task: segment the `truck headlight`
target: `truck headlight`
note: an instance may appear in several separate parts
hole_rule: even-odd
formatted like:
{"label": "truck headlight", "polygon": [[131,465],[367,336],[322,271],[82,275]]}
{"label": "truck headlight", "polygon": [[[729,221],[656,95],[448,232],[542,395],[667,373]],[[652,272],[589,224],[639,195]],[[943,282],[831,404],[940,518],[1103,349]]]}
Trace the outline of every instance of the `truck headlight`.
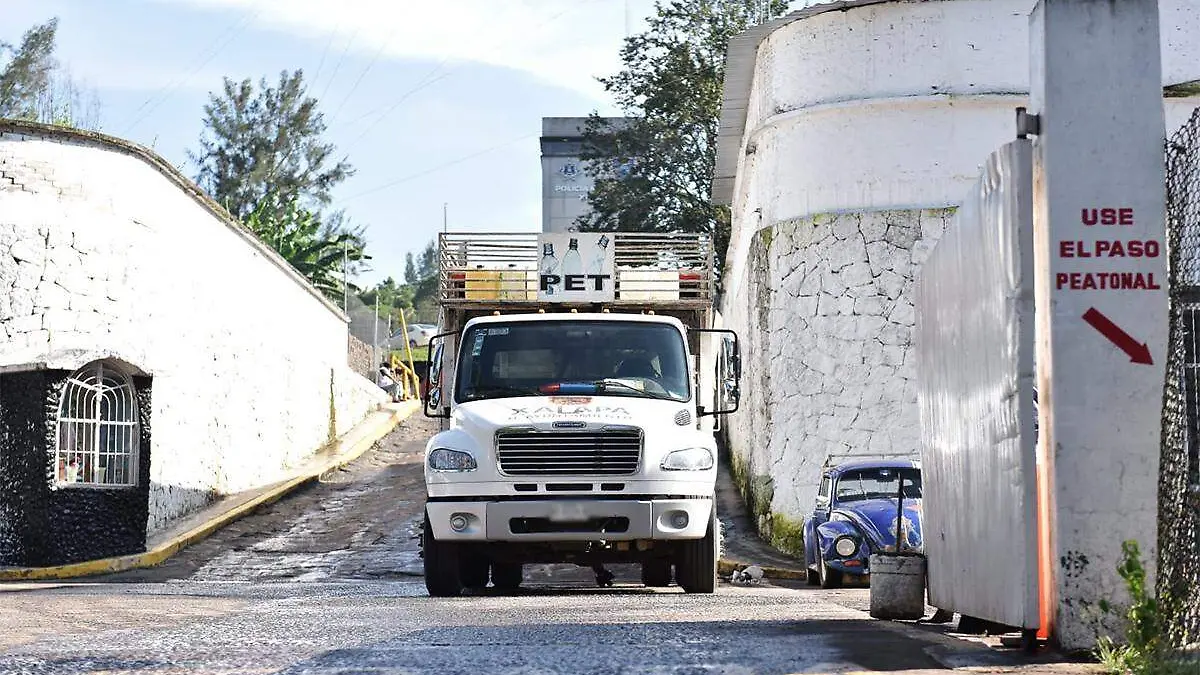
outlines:
{"label": "truck headlight", "polygon": [[705,448],[689,448],[671,452],[662,460],[661,469],[671,471],[695,471],[711,469],[714,465],[713,453]]}
{"label": "truck headlight", "polygon": [[428,454],[428,463],[430,468],[439,471],[471,471],[477,468],[476,461],[472,455],[465,452],[442,448],[436,448]]}

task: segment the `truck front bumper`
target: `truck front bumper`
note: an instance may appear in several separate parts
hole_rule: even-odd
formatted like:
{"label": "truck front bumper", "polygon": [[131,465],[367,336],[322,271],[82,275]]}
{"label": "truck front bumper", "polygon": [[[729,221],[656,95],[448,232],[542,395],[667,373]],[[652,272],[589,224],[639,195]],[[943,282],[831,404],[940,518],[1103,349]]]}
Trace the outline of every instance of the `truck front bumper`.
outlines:
{"label": "truck front bumper", "polygon": [[427,511],[434,537],[440,541],[527,541],[532,542],[666,540],[699,539],[706,535],[713,506],[711,497],[626,500],[579,500],[429,501]]}

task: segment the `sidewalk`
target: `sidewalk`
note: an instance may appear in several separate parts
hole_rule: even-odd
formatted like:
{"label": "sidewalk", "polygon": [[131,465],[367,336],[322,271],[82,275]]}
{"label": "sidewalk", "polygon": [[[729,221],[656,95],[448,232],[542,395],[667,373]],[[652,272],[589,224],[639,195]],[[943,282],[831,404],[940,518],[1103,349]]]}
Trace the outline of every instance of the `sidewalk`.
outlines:
{"label": "sidewalk", "polygon": [[0,592],[26,590],[30,584],[8,584],[2,582],[77,578],[156,566],[181,550],[209,536],[214,532],[263,506],[270,504],[327,473],[341,468],[361,456],[402,421],[420,410],[417,402],[404,402],[396,404],[385,404],[379,411],[373,412],[336,442],[311,456],[304,464],[290,471],[287,478],[260,488],[225,497],[197,512],[180,520],[168,528],[148,537],[145,552],[136,554],[50,567],[0,567]]}
{"label": "sidewalk", "polygon": [[734,482],[728,467],[723,463],[719,463],[716,491],[716,502],[718,515],[724,527],[723,553],[719,566],[720,574],[727,576],[735,570],[754,565],[762,567],[767,578],[804,581],[806,574],[804,562],[775,549],[758,536],[752,516]]}

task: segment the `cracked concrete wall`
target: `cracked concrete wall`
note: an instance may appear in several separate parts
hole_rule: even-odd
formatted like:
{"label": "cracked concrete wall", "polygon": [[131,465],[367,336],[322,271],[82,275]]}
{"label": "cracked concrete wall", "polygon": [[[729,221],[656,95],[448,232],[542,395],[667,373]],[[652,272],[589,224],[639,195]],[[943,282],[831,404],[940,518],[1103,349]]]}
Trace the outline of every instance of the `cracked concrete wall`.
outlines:
{"label": "cracked concrete wall", "polygon": [[745,338],[744,414],[732,416],[727,430],[745,478],[752,482],[751,493],[770,485],[769,512],[760,513],[760,526],[772,537],[773,513],[800,520],[811,508],[821,467],[828,460],[838,463],[858,457],[919,456],[919,428],[912,340],[914,323],[913,278],[952,215],[952,208],[831,214],[792,220],[759,231],[752,241],[745,280],[738,293],[725,301],[725,324],[739,327]]}
{"label": "cracked concrete wall", "polygon": [[0,366],[31,364],[71,371],[99,358],[115,358],[154,378],[153,411],[154,421],[149,526],[152,532],[220,495],[238,492],[280,480],[331,438],[344,433],[386,398],[374,384],[353,373],[347,365],[347,328],[344,318],[272,253],[194,194],[194,187],[151,154],[122,147],[119,142],[38,130],[0,132]]}
{"label": "cracked concrete wall", "polygon": [[728,433],[734,468],[759,517],[760,531],[783,549],[795,549],[797,524],[812,511],[822,463],[858,457],[919,456],[918,417],[913,365],[912,277],[978,175],[978,166],[991,151],[1013,137],[1013,109],[1026,103],[1029,77],[1028,16],[1035,0],[939,0],[927,2],[886,2],[819,13],[781,25],[757,45],[729,204],[733,222],[721,316],[745,339],[744,410],[730,419]]}

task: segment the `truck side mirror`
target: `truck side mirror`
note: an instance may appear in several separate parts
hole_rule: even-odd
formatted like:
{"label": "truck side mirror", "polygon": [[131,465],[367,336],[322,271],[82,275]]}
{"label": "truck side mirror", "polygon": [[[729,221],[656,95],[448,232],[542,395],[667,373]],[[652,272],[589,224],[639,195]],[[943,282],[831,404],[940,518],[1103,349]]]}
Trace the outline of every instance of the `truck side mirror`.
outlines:
{"label": "truck side mirror", "polygon": [[740,403],[740,386],[741,362],[738,336],[734,331],[726,329],[692,329],[691,332],[722,334],[722,338],[716,361],[716,405],[714,410],[706,410],[702,408],[697,412],[699,416],[730,414],[738,410]]}
{"label": "truck side mirror", "polygon": [[424,415],[433,418],[445,418],[450,417],[448,407],[443,407],[443,383],[444,343],[443,338],[454,333],[446,333],[435,336],[430,340],[427,373],[427,384],[422,402]]}

